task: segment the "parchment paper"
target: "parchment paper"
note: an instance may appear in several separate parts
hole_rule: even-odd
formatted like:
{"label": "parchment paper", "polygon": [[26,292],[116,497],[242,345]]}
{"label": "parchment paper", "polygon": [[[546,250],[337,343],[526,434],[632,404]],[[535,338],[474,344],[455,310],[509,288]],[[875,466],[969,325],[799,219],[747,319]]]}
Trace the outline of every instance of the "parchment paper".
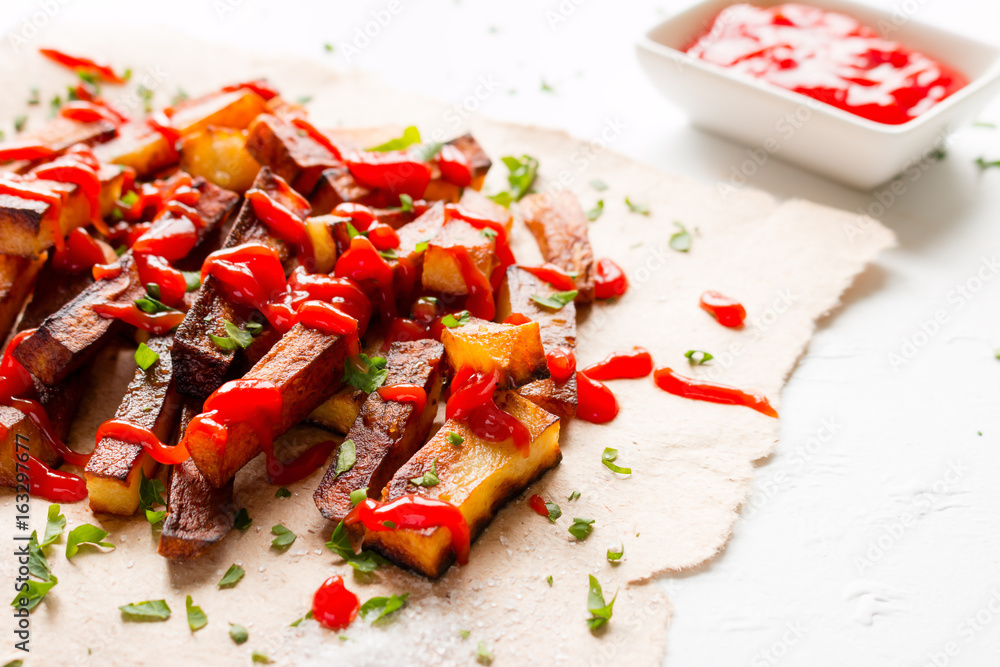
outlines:
{"label": "parchment paper", "polygon": [[[621,404],[620,416],[605,427],[574,421],[562,431],[563,463],[504,509],[474,545],[471,561],[434,584],[390,566],[361,578],[323,547],[333,527],[321,518],[310,497],[323,471],[291,487],[293,497],[276,500],[257,460],[237,477],[237,501],[248,509],[254,524],[245,535],[235,531],[200,560],[175,565],[157,556],[155,536],[145,520],[94,517],[84,503],[64,508],[70,526],[93,522],[110,531],[116,551],[82,553],[67,563],[62,541],[50,551],[49,562],[60,582],[31,616],[32,652],[27,656],[10,650],[11,617],[3,613],[1,658],[25,657],[28,665],[128,664],[133,665],[249,664],[251,649],[262,650],[282,665],[472,664],[480,640],[495,655],[494,664],[657,665],[662,659],[671,604],[650,577],[702,564],[724,546],[750,485],[754,461],[768,455],[776,442],[778,422],[748,409],[687,400],[658,391],[650,378],[610,383]],[[765,193],[748,189],[721,196],[716,187],[661,172],[560,132],[472,118],[471,129],[496,162],[486,190],[505,188],[501,155],[533,154],[541,161],[541,189],[559,182],[579,193],[585,209],[604,199],[605,213],[590,229],[597,257],[609,256],[627,269],[632,289],[617,303],[597,304],[581,313],[577,357],[582,368],[614,351],[645,345],[660,365],[765,393],[780,411],[780,388],[808,343],[817,319],[832,309],[852,280],[879,251],[893,244],[892,234],[873,221],[803,201],[780,203]],[[174,35],[107,27],[96,32],[49,28],[46,43],[132,68],[135,81],[155,90],[157,105],[167,104],[178,87],[193,95],[238,80],[267,75],[290,98],[309,94],[312,118],[319,126],[417,124],[426,138],[448,138],[463,129],[451,107],[388,90],[360,76],[338,74],[314,62],[248,54]],[[326,577],[340,573],[363,601],[378,595],[411,593],[406,607],[381,627],[358,619],[341,637],[311,621],[287,627],[310,608],[312,593]],[[74,78],[31,53],[5,54],[0,61],[0,118],[22,114],[31,87],[41,87],[44,102]],[[94,388],[73,431],[72,445],[89,449],[97,423],[112,414],[124,385],[119,379]],[[708,288],[737,297],[750,313],[743,330],[724,329],[697,307],[698,295]],[[588,573],[598,577],[608,600],[618,591],[612,622],[595,636],[586,627]],[[165,623],[122,623],[119,604],[166,598],[174,615]],[[523,500],[533,492],[555,500],[564,511],[556,526],[531,511]],[[0,491],[0,535],[7,554],[14,514],[12,491]],[[193,634],[186,624],[184,599],[189,593],[209,618],[207,627]],[[270,526],[281,522],[299,536],[284,554],[270,548]],[[676,220],[695,233],[689,254],[668,249]],[[566,531],[574,516],[596,519],[593,535],[578,543]],[[247,575],[234,589],[219,590],[215,584],[234,561],[245,568]],[[619,449],[618,463],[635,471],[628,477],[613,474],[600,463],[606,445]],[[520,227],[515,250],[525,263],[537,260],[537,248]],[[689,349],[707,350],[717,357],[710,365],[691,369],[682,354]],[[229,622],[249,627],[250,641],[238,647],[228,637]],[[43,531],[47,502],[32,501],[32,525]],[[626,557],[618,566],[607,563],[606,549],[623,543]],[[624,196],[649,205],[648,217],[627,211]],[[13,582],[15,563],[6,555],[0,568],[3,581]],[[594,178],[609,184],[601,193],[586,185]],[[117,375],[132,373],[126,358]]]}

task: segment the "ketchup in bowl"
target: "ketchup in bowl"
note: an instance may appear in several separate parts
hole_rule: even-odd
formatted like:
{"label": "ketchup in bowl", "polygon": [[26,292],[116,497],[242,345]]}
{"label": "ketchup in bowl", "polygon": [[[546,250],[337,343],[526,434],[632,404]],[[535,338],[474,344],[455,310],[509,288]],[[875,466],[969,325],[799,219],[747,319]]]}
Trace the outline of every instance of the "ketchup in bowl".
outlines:
{"label": "ketchup in bowl", "polygon": [[884,38],[875,30],[849,16],[799,4],[790,3],[762,9],[745,3],[732,5],[721,12],[709,29],[684,51],[690,55],[810,97],[870,120],[896,126],[912,120],[967,84],[963,75],[923,54]]}

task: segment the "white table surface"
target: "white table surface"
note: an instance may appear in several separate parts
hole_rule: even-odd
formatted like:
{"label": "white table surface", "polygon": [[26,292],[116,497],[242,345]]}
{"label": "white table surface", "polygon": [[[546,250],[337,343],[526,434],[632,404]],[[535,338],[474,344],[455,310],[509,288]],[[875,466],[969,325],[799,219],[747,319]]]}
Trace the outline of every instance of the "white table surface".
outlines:
{"label": "white table surface", "polygon": [[[899,235],[899,248],[884,255],[847,294],[847,305],[825,320],[783,395],[782,438],[775,455],[758,467],[756,491],[724,553],[697,573],[660,582],[671,594],[676,609],[667,644],[667,663],[673,667],[716,665],[1000,665],[1000,533],[996,514],[1000,508],[1000,361],[993,359],[1000,342],[1000,168],[981,173],[972,161],[981,154],[1000,160],[1000,130],[968,127],[956,136],[946,159],[931,168],[889,207],[882,220]],[[0,33],[55,5],[55,21],[80,24],[112,18],[144,31],[159,23],[234,45],[325,59],[336,65],[377,72],[395,86],[458,103],[473,92],[481,76],[497,82],[497,92],[483,101],[480,112],[500,119],[563,128],[583,138],[593,137],[612,118],[627,127],[612,148],[636,159],[708,182],[724,179],[746,158],[745,148],[697,131],[646,82],[632,51],[637,35],[686,2],[671,0],[506,0],[420,0],[403,3],[381,33],[347,63],[355,28],[394,2],[268,2],[252,0],[174,0],[153,4],[103,0],[3,0]],[[986,0],[880,0],[874,4],[917,11],[912,16],[987,40],[999,40],[1000,2]],[[749,182],[782,197],[802,197],[849,210],[867,208],[875,195],[853,191],[772,159]],[[1000,124],[1000,103],[982,115]],[[552,25],[551,15],[562,7],[565,20]],[[906,360],[894,365],[893,352]]]}

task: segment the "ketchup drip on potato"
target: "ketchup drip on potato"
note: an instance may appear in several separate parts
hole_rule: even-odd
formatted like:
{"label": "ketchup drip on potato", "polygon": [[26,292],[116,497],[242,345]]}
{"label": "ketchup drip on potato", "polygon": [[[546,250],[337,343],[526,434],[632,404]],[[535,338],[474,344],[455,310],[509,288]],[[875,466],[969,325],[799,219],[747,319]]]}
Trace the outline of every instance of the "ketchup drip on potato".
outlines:
{"label": "ketchup drip on potato", "polygon": [[463,565],[468,562],[471,538],[469,526],[460,510],[449,502],[435,498],[411,495],[404,495],[398,499],[385,503],[370,498],[366,499],[353,508],[344,519],[345,525],[360,523],[369,531],[376,532],[392,530],[421,530],[429,528],[447,528],[451,536],[452,547],[458,562]]}
{"label": "ketchup drip on potato", "polygon": [[[34,380],[30,374],[13,356],[13,352],[24,339],[34,333],[34,328],[18,333],[8,345],[0,362],[0,404],[17,409],[26,415],[41,434],[43,440],[53,451],[71,465],[85,466],[91,455],[80,454],[69,449],[54,433],[44,408],[36,401],[22,396],[34,392]],[[14,452],[16,474],[27,473],[27,484],[31,494],[56,502],[76,502],[88,496],[85,481],[77,475],[52,469],[20,446],[21,439],[17,438],[18,443]],[[7,434],[5,426],[2,435],[6,438]]]}
{"label": "ketchup drip on potato", "polygon": [[467,366],[463,366],[456,373],[452,381],[451,395],[447,401],[446,410],[446,418],[465,421],[476,435],[492,442],[502,442],[510,439],[526,458],[530,454],[531,432],[519,420],[497,406],[493,397],[499,378],[499,372],[495,369],[487,373],[478,373]]}

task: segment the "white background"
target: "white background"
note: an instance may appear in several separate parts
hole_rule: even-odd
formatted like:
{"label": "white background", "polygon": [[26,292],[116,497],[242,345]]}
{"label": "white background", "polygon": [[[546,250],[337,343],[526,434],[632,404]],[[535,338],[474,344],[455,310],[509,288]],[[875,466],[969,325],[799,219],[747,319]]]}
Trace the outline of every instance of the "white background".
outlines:
{"label": "white background", "polygon": [[[717,665],[1000,665],[1000,482],[1000,363],[993,356],[1000,343],[1000,281],[997,277],[1000,235],[1000,169],[980,173],[973,160],[981,155],[1000,160],[1000,130],[969,127],[958,133],[946,156],[888,206],[882,220],[898,234],[900,245],[860,278],[841,308],[825,321],[783,395],[782,439],[775,455],[758,468],[757,489],[724,554],[699,572],[660,582],[669,589],[677,611],[668,639],[667,663],[673,667]],[[478,110],[496,118],[562,128],[590,139],[612,118],[628,126],[613,148],[638,160],[706,181],[726,180],[747,157],[746,149],[694,130],[644,79],[633,54],[636,36],[686,3],[669,0],[562,0],[567,19],[553,25],[545,12],[559,10],[560,0],[423,0],[404,3],[378,36],[351,58],[355,29],[391,2],[289,2],[186,0],[152,3],[69,0],[3,0],[0,33],[19,26],[25,18],[57,5],[55,21],[86,25],[111,20],[134,32],[168,26],[239,46],[324,59],[333,65],[375,71],[393,85],[460,104],[486,76],[499,88]],[[1000,40],[1000,3],[995,0],[884,0],[873,4],[917,9],[913,17],[990,41]],[[869,207],[876,194],[855,192],[771,159],[749,181],[782,197],[803,197],[850,210]],[[982,114],[1000,125],[1000,104]]]}

